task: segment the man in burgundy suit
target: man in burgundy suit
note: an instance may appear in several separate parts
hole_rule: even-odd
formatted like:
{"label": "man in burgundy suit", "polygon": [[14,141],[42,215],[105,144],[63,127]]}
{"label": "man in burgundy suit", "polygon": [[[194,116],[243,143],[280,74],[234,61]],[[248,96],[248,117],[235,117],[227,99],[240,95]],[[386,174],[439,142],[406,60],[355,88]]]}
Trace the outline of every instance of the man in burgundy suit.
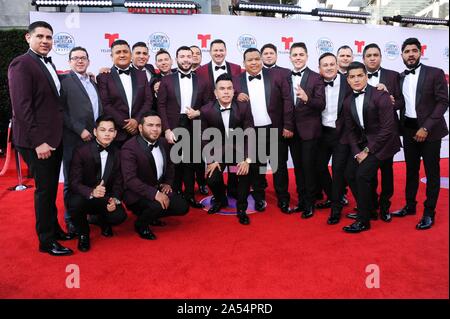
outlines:
{"label": "man in burgundy suit", "polygon": [[150,229],[148,225],[161,226],[165,225],[158,218],[169,216],[178,216],[187,214],[189,206],[182,196],[172,191],[172,187],[174,175],[174,168],[170,158],[170,148],[165,138],[161,138],[162,123],[160,118],[154,110],[143,114],[138,127],[140,134],[132,138],[123,145],[121,152],[121,165],[124,182],[124,200],[127,206],[137,217],[134,228],[142,239],[153,240],[157,238]]}
{"label": "man in burgundy suit", "polygon": [[96,121],[96,126],[93,132],[96,140],[80,146],[75,150],[71,163],[69,180],[70,188],[67,201],[69,211],[78,233],[78,250],[85,252],[90,249],[89,225],[87,219],[87,213],[98,216],[98,223],[101,228],[102,236],[109,237],[113,236],[112,225],[117,225],[123,222],[127,216],[120,201],[123,190],[122,184],[123,180],[120,169],[120,152],[112,143],[117,133],[113,117],[101,115]]}
{"label": "man in burgundy suit", "polygon": [[63,232],[58,222],[57,215],[56,200],[62,154],[63,117],[63,109],[60,99],[60,83],[55,67],[47,55],[52,49],[53,28],[45,21],[38,21],[31,24],[25,37],[30,47],[28,52],[14,59],[9,66],[8,73],[9,86],[13,116],[12,120],[13,138],[13,143],[31,169],[36,186],[34,198],[36,221],[36,230],[39,240],[39,250],[56,256],[71,255],[73,251],[62,246],[56,241],[71,239],[71,236]]}
{"label": "man in burgundy suit", "polygon": [[194,196],[195,176],[195,164],[192,158],[193,153],[192,148],[193,142],[195,138],[199,139],[200,136],[194,137],[193,124],[194,119],[199,118],[200,114],[200,107],[207,103],[204,99],[204,89],[196,74],[191,72],[192,58],[192,52],[190,48],[186,46],[182,46],[176,51],[176,56],[178,67],[178,71],[163,77],[159,90],[158,97],[158,114],[160,115],[163,126],[164,134],[169,144],[172,145],[182,140],[177,140],[173,131],[176,128],[185,128],[190,134],[191,159],[183,157],[183,161],[175,165],[175,178],[173,187],[175,192],[181,192],[183,182],[184,184],[184,196],[191,206],[195,208],[201,208],[204,206],[195,200]]}
{"label": "man in burgundy suit", "polygon": [[449,133],[444,115],[448,108],[448,87],[443,70],[424,65],[420,62],[421,52],[421,44],[417,38],[407,38],[402,45],[402,55],[403,61],[407,68],[401,75],[400,85],[405,99],[405,106],[401,110],[401,128],[403,136],[404,152],[407,169],[406,190],[406,207],[392,214],[396,217],[402,217],[408,215],[414,215],[416,211],[416,197],[419,181],[420,160],[422,156],[427,180],[426,187],[426,199],[424,203],[424,209],[423,216],[416,227],[419,231],[433,227],[436,210],[436,205],[440,188],[440,151],[442,139]]}
{"label": "man in burgundy suit", "polygon": [[[248,225],[250,221],[246,213],[250,182],[249,177],[249,169],[252,161],[248,152],[249,137],[244,136],[244,143],[238,144],[235,142],[232,134],[237,129],[244,131],[249,128],[253,128],[253,120],[249,103],[242,103],[233,101],[234,92],[232,78],[227,74],[222,74],[217,78],[215,94],[218,99],[214,102],[210,102],[202,107],[201,115],[202,133],[209,128],[215,128],[220,130],[222,139],[220,154],[206,154],[208,163],[206,171],[207,181],[214,195],[214,202],[207,213],[212,214],[219,212],[221,208],[228,206],[228,202],[225,192],[225,187],[223,177],[223,172],[226,166],[229,173],[232,167],[236,167],[237,187],[237,215],[241,224]],[[202,144],[205,145],[211,141],[202,139]],[[231,161],[227,160],[230,157]]]}
{"label": "man in burgundy suit", "polygon": [[111,47],[111,54],[114,65],[109,73],[102,73],[97,76],[97,81],[100,95],[105,115],[111,115],[114,119],[117,125],[118,133],[115,143],[120,147],[125,141],[138,133],[137,129],[138,123],[143,113],[152,109],[152,92],[145,73],[131,67],[131,51],[127,42],[123,40],[115,40]]}
{"label": "man in burgundy suit", "polygon": [[367,70],[361,62],[352,62],[348,68],[347,80],[354,93],[346,98],[344,102],[344,110],[345,126],[342,140],[350,144],[350,152],[353,158],[349,167],[354,173],[348,175],[350,185],[354,183],[356,191],[356,198],[358,209],[358,216],[356,221],[352,224],[343,228],[346,233],[358,233],[370,229],[370,214],[374,209],[372,181],[377,177],[377,171],[383,161],[393,156],[400,148],[400,140],[392,106],[392,102],[388,93],[383,90],[379,90],[368,84]]}
{"label": "man in burgundy suit", "polygon": [[[246,71],[233,79],[235,94],[240,102],[250,102],[256,133],[258,146],[265,142],[267,152],[272,141],[270,130],[274,129],[278,131],[278,139],[274,143],[277,147],[276,154],[269,154],[271,159],[278,157],[277,169],[273,171],[273,181],[278,201],[278,205],[283,212],[289,212],[288,174],[287,169],[288,152],[286,140],[292,138],[294,130],[293,113],[293,103],[287,79],[280,73],[263,67],[260,51],[255,48],[249,48],[244,53],[244,63]],[[259,171],[266,167],[266,160],[259,158],[252,167],[252,178],[253,196],[255,200],[255,210],[262,211],[266,208],[265,193],[266,184],[264,174]]]}

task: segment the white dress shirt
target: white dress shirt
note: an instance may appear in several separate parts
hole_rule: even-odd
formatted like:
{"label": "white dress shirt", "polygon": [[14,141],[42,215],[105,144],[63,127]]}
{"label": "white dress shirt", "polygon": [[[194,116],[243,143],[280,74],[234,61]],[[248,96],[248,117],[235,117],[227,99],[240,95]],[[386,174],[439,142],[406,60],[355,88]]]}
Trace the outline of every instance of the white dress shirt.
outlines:
{"label": "white dress shirt", "polygon": [[[221,115],[223,123],[227,137],[229,134],[229,123],[231,111],[231,104],[230,104],[225,107],[219,104],[220,105]],[[229,111],[223,111],[223,112],[221,111],[226,109],[229,109]]]}
{"label": "white dress shirt", "polygon": [[378,72],[378,76],[372,76],[372,77],[368,79],[368,84],[369,84],[375,87],[380,83],[381,69],[380,67],[379,69],[374,72],[368,72],[368,74],[370,74]]}
{"label": "white dress shirt", "polygon": [[[131,73],[128,75],[124,73],[120,74],[119,73],[119,77],[123,86],[126,96],[129,109],[129,116],[131,119],[132,103],[132,99],[133,95],[132,84]],[[120,68],[116,67],[118,70],[122,70]],[[127,69],[123,69],[124,71]]]}
{"label": "white dress shirt", "polygon": [[293,74],[291,75],[292,83],[292,87],[294,99],[295,104],[297,104],[297,100],[298,98],[296,92],[297,89],[300,85],[302,77],[307,66],[305,65],[301,70],[297,71],[298,70],[293,70],[293,72],[301,72],[302,74],[301,76],[293,75]]}
{"label": "white dress shirt", "polygon": [[180,114],[185,114],[186,112],[186,107],[191,107],[193,90],[193,87],[192,74],[190,79],[187,77],[181,78],[181,70],[178,74],[180,86],[180,93],[181,101],[180,110]]}
{"label": "white dress shirt", "polygon": [[272,124],[270,117],[267,110],[267,103],[265,93],[264,78],[262,72],[260,72],[261,78],[260,80],[256,79],[249,81],[250,74],[247,71],[245,75],[246,77],[247,85],[249,94],[250,102],[252,113],[254,120],[254,126],[257,127],[262,126],[266,126]]}
{"label": "white dress shirt", "polygon": [[[220,65],[218,65],[213,62],[210,63],[212,63],[212,67],[214,82],[214,84],[216,80],[220,75],[228,72],[225,61],[222,61],[224,62]],[[216,72],[215,68],[216,66],[221,67],[225,66],[225,70],[221,69],[218,69]]]}
{"label": "white dress shirt", "polygon": [[[154,159],[157,172],[156,171],[158,181],[161,177],[163,173],[164,169],[164,159],[161,150],[161,146],[159,146],[153,148],[151,153],[152,153]],[[153,145],[155,144],[150,142],[149,141],[144,138],[144,139],[147,143],[148,146]]]}
{"label": "white dress shirt", "polygon": [[83,85],[85,89],[88,94],[91,104],[94,116],[94,121],[98,118],[99,114],[99,106],[98,95],[96,90],[94,86],[91,82],[89,76],[86,74],[82,75],[76,72],[75,73],[78,77]]}
{"label": "white dress shirt", "polygon": [[105,169],[108,156],[108,152],[105,150],[104,150],[99,153],[100,154],[101,166],[101,174],[103,180],[103,177]]}
{"label": "white dress shirt", "polygon": [[421,67],[420,65],[415,71],[415,75],[411,73],[405,76],[402,89],[405,101],[405,116],[409,118],[417,118],[416,107],[416,99],[417,85]]}
{"label": "white dress shirt", "polygon": [[39,58],[39,59],[44,65],[48,70],[52,78],[57,89],[58,95],[60,95],[60,93],[61,85],[57,74],[55,69],[53,68],[52,64],[48,62],[48,63],[45,62],[42,56],[33,50],[32,50]]}
{"label": "white dress shirt", "polygon": [[322,125],[328,127],[336,128],[336,122],[338,115],[338,103],[341,84],[340,83],[340,76],[336,76],[334,80],[333,86],[327,85],[325,89],[326,99],[326,107],[322,113]]}
{"label": "white dress shirt", "polygon": [[[355,100],[356,107],[359,120],[360,123],[363,128],[365,128],[364,122],[363,111],[363,106],[364,98],[365,94],[360,94]],[[367,86],[366,87],[362,90],[366,90]],[[357,92],[355,91],[354,91],[355,93]]]}

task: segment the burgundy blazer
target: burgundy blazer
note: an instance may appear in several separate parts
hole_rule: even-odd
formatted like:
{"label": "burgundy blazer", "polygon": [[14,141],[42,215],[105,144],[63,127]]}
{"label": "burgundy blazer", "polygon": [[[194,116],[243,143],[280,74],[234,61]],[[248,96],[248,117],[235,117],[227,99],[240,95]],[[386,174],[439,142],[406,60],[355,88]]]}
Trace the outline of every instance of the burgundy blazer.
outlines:
{"label": "burgundy blazer", "polygon": [[363,108],[364,128],[362,128],[357,112],[355,101],[353,94],[347,96],[344,102],[344,115],[345,119],[344,140],[351,145],[352,154],[355,155],[362,151],[365,144],[369,149],[369,152],[373,154],[380,160],[384,160],[394,156],[400,149],[401,144],[396,123],[389,93],[377,90],[374,86],[367,85],[363,103]]}
{"label": "burgundy blazer", "polygon": [[[178,127],[181,107],[181,96],[178,72],[175,72],[163,77],[162,78],[158,94],[158,113],[162,120],[163,130],[169,129],[173,130],[174,128]],[[193,92],[190,106],[194,109],[198,110],[203,105],[207,103],[204,99],[204,86],[199,82],[196,74],[192,73],[193,88]]]}
{"label": "burgundy blazer", "polygon": [[[380,78],[379,82],[384,84],[388,90],[389,94],[393,96],[395,100],[394,107],[395,110],[401,110],[404,106],[404,100],[399,80],[400,80],[400,74],[395,71],[383,68],[380,68],[380,72],[379,76]],[[398,117],[396,112],[394,116]]]}
{"label": "burgundy blazer", "polygon": [[[294,133],[293,104],[289,84],[286,78],[282,73],[268,69],[262,69],[263,73],[267,110],[272,122],[272,128],[279,128],[279,134],[281,135],[284,128]],[[247,73],[243,72],[238,76],[233,78],[233,83],[236,97],[240,93],[244,93],[248,95],[247,78],[246,80]]]}
{"label": "burgundy blazer", "polygon": [[89,198],[92,191],[103,179],[106,190],[106,197],[122,198],[123,188],[123,181],[121,172],[120,157],[120,150],[113,146],[115,145],[110,146],[103,176],[101,174],[101,161],[99,152],[96,141],[92,141],[76,148],[73,155],[70,168],[69,183],[71,192]]}
{"label": "burgundy blazer", "polygon": [[[129,109],[125,91],[116,68],[112,67],[110,73],[102,73],[97,76],[97,80],[99,92],[103,107],[104,113],[113,117],[118,128],[117,141],[124,141],[132,137],[122,127],[126,124],[125,120],[130,118],[129,113]],[[142,115],[152,109],[152,92],[145,73],[130,66],[130,74],[132,81],[132,99],[131,118],[135,119],[139,122]]]}
{"label": "burgundy blazer", "polygon": [[147,143],[139,134],[126,142],[122,147],[121,151],[122,175],[124,179],[124,200],[127,205],[133,204],[142,198],[152,201],[154,200],[160,184],[167,184],[172,185],[174,176],[174,166],[170,159],[170,151],[169,146],[165,139],[160,137],[158,141],[164,160],[164,167],[162,176],[158,181],[157,176],[156,165],[152,153],[148,151]]}
{"label": "burgundy blazer", "polygon": [[[447,125],[444,118],[444,115],[448,108],[449,99],[448,98],[448,87],[443,70],[438,68],[427,66],[422,64],[420,70],[417,86],[416,97],[416,110],[419,127],[425,127],[428,131],[428,135],[426,140],[431,141],[438,140],[446,136],[449,132]],[[403,127],[404,122],[405,106],[401,110],[401,127]],[[403,84],[405,76],[403,71],[400,76],[400,88],[403,88]]]}
{"label": "burgundy blazer", "polygon": [[28,52],[16,58],[10,63],[8,71],[8,80],[12,109],[12,119],[13,141],[14,145],[25,148],[34,149],[41,144],[46,143],[53,147],[58,147],[61,143],[63,132],[63,108],[60,97],[53,79],[49,71],[34,52],[28,49]]}
{"label": "burgundy blazer", "polygon": [[292,78],[290,74],[288,78],[290,90],[290,95],[295,102],[294,112],[295,122],[298,134],[302,140],[309,140],[318,138],[321,136],[322,128],[321,130],[322,124],[321,115],[326,106],[325,87],[323,80],[320,75],[307,67],[302,75],[300,85],[307,95],[309,101],[305,104],[293,94],[292,85]]}
{"label": "burgundy blazer", "polygon": [[[209,128],[217,128],[220,130],[222,138],[222,146],[226,145],[225,139],[226,133],[220,109],[220,104],[216,101],[214,102],[210,102],[202,107],[201,118],[202,133]],[[233,101],[231,106],[229,124],[229,130],[233,130],[240,127],[244,132],[248,128],[254,128],[250,104],[246,103],[242,103]],[[222,163],[225,159],[225,155],[229,152],[236,155],[237,158],[242,155],[244,161],[249,155],[249,150],[248,146],[249,142],[246,137],[244,140],[244,145],[237,145],[233,140],[233,144],[228,147],[223,147],[221,150],[221,155]],[[214,154],[207,154],[207,162],[210,163]],[[211,141],[212,140],[202,140],[202,148]]]}
{"label": "burgundy blazer", "polygon": [[[205,87],[205,103],[217,100],[214,94],[215,86],[212,67],[212,62],[210,62],[201,66],[195,71],[199,79]],[[229,62],[225,62],[227,69],[227,71],[231,77],[237,76],[241,74],[242,70],[240,66]]]}

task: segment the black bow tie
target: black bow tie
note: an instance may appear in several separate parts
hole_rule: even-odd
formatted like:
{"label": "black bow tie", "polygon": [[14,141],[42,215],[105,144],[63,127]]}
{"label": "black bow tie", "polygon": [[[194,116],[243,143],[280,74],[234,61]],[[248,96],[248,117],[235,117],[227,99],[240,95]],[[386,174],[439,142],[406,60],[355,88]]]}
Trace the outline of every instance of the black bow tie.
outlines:
{"label": "black bow tie", "polygon": [[293,76],[297,76],[301,77],[304,71],[304,70],[299,72],[291,71],[291,73]]}
{"label": "black bow tie", "polygon": [[109,153],[112,147],[112,144],[109,145],[105,147],[101,145],[97,142],[96,141],[97,148],[100,153],[103,151],[105,151]]}
{"label": "black bow tie", "polygon": [[227,108],[221,108],[220,111],[221,112],[231,111],[231,107]]}
{"label": "black bow tie", "polygon": [[181,79],[185,78],[186,76],[189,80],[191,77],[191,73],[185,74],[181,72],[180,73]]}
{"label": "black bow tie", "polygon": [[356,98],[362,94],[363,94],[367,93],[363,90],[364,91],[354,92],[353,94],[354,98]]}
{"label": "black bow tie", "polygon": [[369,73],[368,76],[369,79],[373,77],[373,76],[378,77],[379,75],[379,71],[377,71],[373,73]]}
{"label": "black bow tie", "polygon": [[215,71],[218,71],[219,69],[226,70],[226,66],[224,65],[222,66],[215,66]]}
{"label": "black bow tie", "polygon": [[39,58],[43,59],[44,63],[48,63],[52,64],[52,59],[53,58],[44,56],[37,54],[36,54]]}
{"label": "black bow tie", "polygon": [[152,144],[148,144],[148,148],[151,153],[154,148],[158,148],[159,147],[159,143],[158,140],[156,141]]}
{"label": "black bow tie", "polygon": [[334,80],[332,81],[324,81],[325,86],[329,86],[328,85],[332,87],[334,86]]}
{"label": "black bow tie", "polygon": [[404,71],[405,75],[411,74],[415,74],[415,70],[421,66],[421,63],[418,64],[418,65],[411,69],[407,69]]}
{"label": "black bow tie", "polygon": [[121,74],[131,75],[130,74],[130,68],[129,68],[126,70],[118,69],[119,76]]}
{"label": "black bow tie", "polygon": [[253,81],[251,80],[256,79],[261,80],[261,74],[257,74],[259,75],[253,76],[249,75],[248,77],[249,81]]}

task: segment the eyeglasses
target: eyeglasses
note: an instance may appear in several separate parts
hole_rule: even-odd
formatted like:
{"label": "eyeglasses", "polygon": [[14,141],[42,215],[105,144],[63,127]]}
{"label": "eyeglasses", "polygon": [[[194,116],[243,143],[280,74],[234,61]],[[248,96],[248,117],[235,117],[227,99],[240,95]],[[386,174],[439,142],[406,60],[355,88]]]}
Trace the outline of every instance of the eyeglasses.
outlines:
{"label": "eyeglasses", "polygon": [[86,56],[80,57],[73,56],[75,57],[71,57],[70,60],[78,62],[79,61],[85,62],[89,60],[88,59]]}

